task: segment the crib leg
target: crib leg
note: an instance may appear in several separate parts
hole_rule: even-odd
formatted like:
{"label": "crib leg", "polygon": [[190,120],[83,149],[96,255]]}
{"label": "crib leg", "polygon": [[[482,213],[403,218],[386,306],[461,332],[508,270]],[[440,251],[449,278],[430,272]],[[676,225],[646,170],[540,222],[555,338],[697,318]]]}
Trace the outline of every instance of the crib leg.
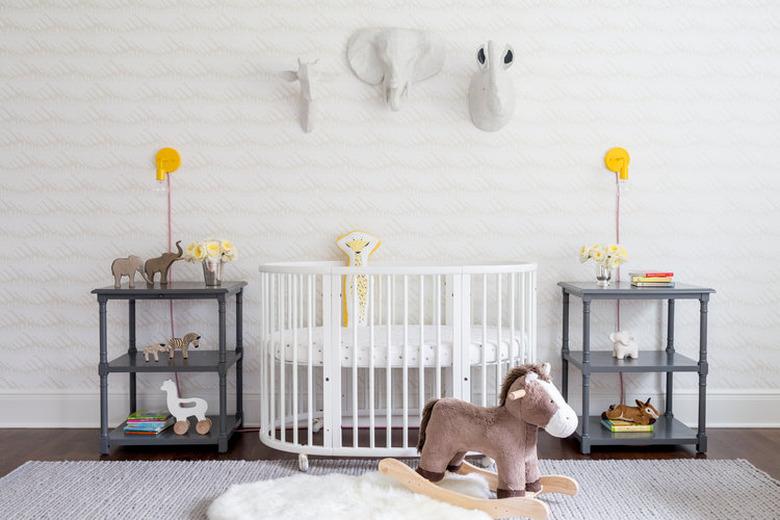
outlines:
{"label": "crib leg", "polygon": [[306,473],[309,469],[309,464],[307,455],[301,452],[298,456],[298,463],[299,471]]}

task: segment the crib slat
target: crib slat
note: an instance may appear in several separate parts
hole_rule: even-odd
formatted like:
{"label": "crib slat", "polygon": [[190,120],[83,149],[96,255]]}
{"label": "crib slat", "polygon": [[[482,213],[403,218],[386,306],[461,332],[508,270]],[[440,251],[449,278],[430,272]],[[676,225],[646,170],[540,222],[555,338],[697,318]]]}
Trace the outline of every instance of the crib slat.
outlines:
{"label": "crib slat", "polygon": [[425,351],[424,334],[424,325],[425,321],[424,308],[424,275],[419,275],[419,304],[420,338],[418,360],[418,414],[422,415],[422,413],[425,401],[425,383],[424,376],[425,370],[424,355]]}
{"label": "crib slat", "polygon": [[515,361],[515,316],[516,308],[515,310],[516,288],[516,273],[512,272],[510,275],[510,333],[509,356],[509,361],[508,370],[515,366],[516,362]]}
{"label": "crib slat", "polygon": [[[274,274],[273,281],[277,292],[276,305],[273,305],[277,315],[277,332],[279,339],[280,364],[283,359],[282,329],[283,330],[281,321],[283,316],[281,307],[282,297],[282,274]],[[271,413],[270,422],[272,430],[272,435],[275,440],[277,438],[276,429],[276,411],[277,403],[275,378],[276,366],[275,354],[272,351],[270,360],[271,366]]]}
{"label": "crib slat", "polygon": [[525,363],[529,361],[530,358],[528,350],[528,321],[527,317],[528,311],[527,284],[527,273],[523,272],[521,276],[521,289],[520,287],[522,301],[521,312],[521,332],[522,354],[522,358],[521,363]]}
{"label": "crib slat", "polygon": [[403,275],[403,347],[402,386],[403,414],[402,418],[403,436],[403,448],[408,447],[408,379],[408,337],[409,307],[408,302],[409,298],[408,289],[408,275]]}
{"label": "crib slat", "polygon": [[297,289],[298,279],[298,275],[294,275],[291,280],[292,284],[292,316],[293,338],[293,355],[292,378],[292,390],[291,395],[292,403],[293,425],[293,444],[298,444],[298,352],[298,303],[298,293]]}
{"label": "crib slat", "polygon": [[369,275],[368,280],[368,306],[369,328],[369,444],[370,448],[375,448],[375,391],[374,387],[375,383],[375,368],[374,357],[375,343],[374,312],[375,308],[374,297],[374,276]]}
{"label": "crib slat", "polygon": [[307,320],[308,336],[307,359],[307,421],[307,445],[313,446],[313,411],[314,407],[313,400],[313,341],[314,289],[313,285],[315,275],[308,274],[307,279]]}
{"label": "crib slat", "polygon": [[531,322],[530,326],[531,332],[531,346],[533,354],[532,361],[537,362],[537,338],[536,334],[537,330],[536,322],[537,316],[537,293],[536,289],[537,277],[536,271],[533,271],[529,273],[531,280],[530,286],[531,298],[529,313]]}
{"label": "crib slat", "polygon": [[[481,397],[482,407],[487,406],[487,351],[488,347],[487,334],[487,274],[482,274],[482,342],[481,346],[482,360],[482,372],[481,376],[482,390],[482,399]],[[465,340],[470,342],[470,337]]]}
{"label": "crib slat", "polygon": [[386,367],[386,445],[388,448],[392,447],[392,364],[391,339],[393,296],[393,283],[394,277],[391,275],[387,275],[386,291],[387,293],[386,319],[387,356]]}
{"label": "crib slat", "polygon": [[498,401],[500,393],[500,388],[502,381],[501,375],[502,369],[502,346],[502,276],[501,272],[496,274],[497,285],[496,289],[497,307],[497,328],[496,351],[496,401]]}
{"label": "crib slat", "polygon": [[352,361],[352,408],[353,424],[352,428],[353,442],[353,447],[358,448],[358,354],[359,350],[358,339],[358,325],[360,314],[358,306],[358,293],[359,275],[353,275],[352,292],[352,306],[353,312],[351,317],[352,321],[353,342]]}
{"label": "crib slat", "polygon": [[[442,346],[441,337],[441,275],[435,275],[435,282],[436,330],[436,357],[435,361],[436,365],[435,380],[435,398],[440,400],[441,396],[441,358],[440,360]],[[454,351],[451,356],[454,358]]]}
{"label": "crib slat", "polygon": [[282,305],[280,307],[283,311],[282,322],[285,332],[282,342],[282,353],[280,367],[280,441],[286,442],[286,395],[287,391],[286,382],[286,343],[287,331],[289,330],[292,300],[290,288],[292,274],[286,274],[286,293],[283,291]]}

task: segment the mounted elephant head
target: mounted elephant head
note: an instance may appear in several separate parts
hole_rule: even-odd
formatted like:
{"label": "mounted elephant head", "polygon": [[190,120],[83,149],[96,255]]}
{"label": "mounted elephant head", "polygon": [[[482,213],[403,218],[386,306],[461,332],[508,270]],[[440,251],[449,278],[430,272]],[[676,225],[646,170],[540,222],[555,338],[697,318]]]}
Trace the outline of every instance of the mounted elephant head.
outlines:
{"label": "mounted elephant head", "polygon": [[491,132],[499,130],[511,120],[515,109],[515,92],[513,82],[508,71],[514,61],[514,55],[512,46],[498,47],[493,41],[489,41],[487,45],[480,46],[477,52],[478,71],[474,73],[469,88],[469,110],[473,124],[479,129]]}
{"label": "mounted elephant head", "polygon": [[442,68],[445,56],[444,42],[437,36],[421,30],[391,28],[369,28],[359,30],[351,37],[348,44],[347,55],[350,66],[358,78],[367,83],[374,85],[382,84],[386,103],[395,111],[400,110],[402,98],[408,95],[409,88],[413,82],[421,81],[437,74]]}

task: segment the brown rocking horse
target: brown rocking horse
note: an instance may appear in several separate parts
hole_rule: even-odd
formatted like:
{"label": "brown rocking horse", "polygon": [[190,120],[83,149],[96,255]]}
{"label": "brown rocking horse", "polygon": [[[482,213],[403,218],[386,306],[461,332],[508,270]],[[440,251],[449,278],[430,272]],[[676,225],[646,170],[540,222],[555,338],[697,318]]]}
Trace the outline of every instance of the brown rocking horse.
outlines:
{"label": "brown rocking horse", "polygon": [[[509,371],[503,383],[498,407],[486,408],[456,399],[448,398],[430,401],[425,407],[421,421],[418,448],[421,458],[416,472],[396,459],[383,459],[379,465],[380,471],[394,478],[410,490],[469,509],[480,509],[495,518],[522,516],[540,520],[548,518],[549,510],[547,504],[533,497],[542,492],[553,492],[575,495],[579,489],[575,480],[564,476],[542,476],[539,471],[537,453],[537,434],[540,427],[553,436],[563,438],[572,434],[577,426],[577,415],[565,401],[550,379],[550,364],[524,364]],[[484,476],[497,496],[495,500],[479,499],[441,488],[432,483],[443,479],[446,470],[462,474],[478,473]],[[476,467],[463,460],[469,451],[477,451],[495,459],[498,472],[494,473]]]}

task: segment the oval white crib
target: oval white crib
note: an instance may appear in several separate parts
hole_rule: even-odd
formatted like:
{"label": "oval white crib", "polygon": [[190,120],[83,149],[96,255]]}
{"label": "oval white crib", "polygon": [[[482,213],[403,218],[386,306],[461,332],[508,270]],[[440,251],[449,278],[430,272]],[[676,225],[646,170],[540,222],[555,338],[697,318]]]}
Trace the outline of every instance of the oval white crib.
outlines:
{"label": "oval white crib", "polygon": [[531,263],[448,267],[378,266],[351,268],[336,262],[272,263],[260,267],[261,329],[261,439],[268,447],[300,454],[302,469],[306,467],[306,455],[357,456],[415,456],[416,429],[424,403],[432,398],[455,397],[486,406],[496,404],[502,379],[508,367],[536,359],[536,265]]}

